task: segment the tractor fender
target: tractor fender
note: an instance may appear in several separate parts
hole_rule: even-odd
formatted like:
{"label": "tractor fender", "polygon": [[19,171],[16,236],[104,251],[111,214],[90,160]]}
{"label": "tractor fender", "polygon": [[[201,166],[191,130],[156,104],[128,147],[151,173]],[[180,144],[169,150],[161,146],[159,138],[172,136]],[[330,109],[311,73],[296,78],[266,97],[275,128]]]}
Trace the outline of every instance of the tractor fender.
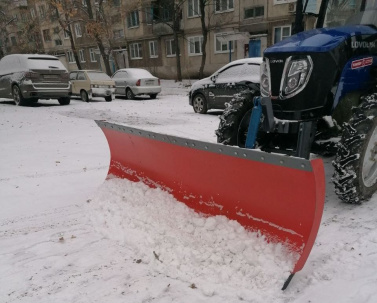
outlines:
{"label": "tractor fender", "polygon": [[333,106],[332,111],[341,103],[340,101],[348,94],[353,92],[357,92],[361,93],[366,92],[373,87],[376,83],[377,79],[373,75],[372,70],[377,69],[377,56],[365,54],[366,55],[352,57],[345,65],[342,71],[334,98]]}

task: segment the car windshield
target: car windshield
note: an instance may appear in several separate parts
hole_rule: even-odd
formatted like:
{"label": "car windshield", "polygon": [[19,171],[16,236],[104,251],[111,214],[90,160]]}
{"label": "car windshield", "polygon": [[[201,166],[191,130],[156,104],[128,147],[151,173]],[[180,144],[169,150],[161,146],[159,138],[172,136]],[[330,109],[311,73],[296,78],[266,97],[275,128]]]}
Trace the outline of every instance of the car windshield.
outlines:
{"label": "car windshield", "polygon": [[142,69],[130,69],[126,71],[128,72],[127,73],[133,77],[138,78],[148,78],[155,77],[146,70]]}
{"label": "car windshield", "polygon": [[87,74],[90,80],[111,80],[111,79],[106,73],[100,72],[96,72],[92,71],[94,72],[87,72]]}
{"label": "car windshield", "polygon": [[33,70],[38,69],[65,69],[64,65],[62,63],[59,59],[46,57],[47,58],[35,57],[28,57],[27,62],[27,64],[28,68]]}
{"label": "car windshield", "polygon": [[324,23],[325,27],[334,27],[346,25],[353,25],[357,24],[364,25],[372,25],[377,26],[377,0],[329,0]]}

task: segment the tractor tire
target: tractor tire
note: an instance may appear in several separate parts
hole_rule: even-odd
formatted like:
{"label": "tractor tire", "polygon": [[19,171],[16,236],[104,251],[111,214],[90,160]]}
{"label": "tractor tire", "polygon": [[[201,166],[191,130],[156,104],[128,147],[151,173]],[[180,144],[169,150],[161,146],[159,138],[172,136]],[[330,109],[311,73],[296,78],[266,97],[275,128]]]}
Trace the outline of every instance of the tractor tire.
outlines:
{"label": "tractor tire", "polygon": [[235,95],[233,99],[228,103],[226,103],[226,107],[220,119],[219,127],[216,131],[217,138],[217,142],[227,145],[233,145],[241,147],[245,147],[246,137],[252,109],[253,107],[253,99],[255,95],[249,90],[244,91]]}
{"label": "tractor tire", "polygon": [[349,122],[344,124],[342,136],[338,146],[338,150],[335,158],[333,162],[334,170],[334,174],[332,180],[335,186],[335,192],[342,201],[348,203],[359,204],[363,201],[369,199],[377,189],[377,96],[377,92],[362,98],[362,102],[360,106],[355,109],[352,117]]}

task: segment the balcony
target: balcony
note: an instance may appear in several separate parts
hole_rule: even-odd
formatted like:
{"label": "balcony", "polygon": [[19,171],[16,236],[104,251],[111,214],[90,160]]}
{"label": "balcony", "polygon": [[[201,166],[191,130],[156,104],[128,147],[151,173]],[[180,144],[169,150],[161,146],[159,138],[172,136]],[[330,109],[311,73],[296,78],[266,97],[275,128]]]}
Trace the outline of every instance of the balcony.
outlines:
{"label": "balcony", "polygon": [[164,35],[173,34],[172,25],[172,24],[170,21],[169,23],[161,22],[155,23],[154,21],[153,26],[153,33],[156,35],[160,36]]}
{"label": "balcony", "polygon": [[[158,35],[156,36],[170,35],[174,33],[173,28],[172,30],[173,22],[163,22],[153,21],[152,30],[153,28],[153,34]],[[182,29],[182,21],[181,19],[179,27],[179,31],[183,30]]]}

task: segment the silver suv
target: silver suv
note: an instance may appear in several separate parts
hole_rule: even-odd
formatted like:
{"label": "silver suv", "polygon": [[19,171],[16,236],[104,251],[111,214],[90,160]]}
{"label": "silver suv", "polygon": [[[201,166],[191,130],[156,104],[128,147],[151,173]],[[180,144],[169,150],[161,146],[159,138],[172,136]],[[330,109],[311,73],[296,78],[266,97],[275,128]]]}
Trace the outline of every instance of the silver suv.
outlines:
{"label": "silver suv", "polygon": [[66,105],[70,103],[71,89],[71,85],[67,70],[58,58],[50,55],[24,54],[14,54],[3,57],[0,61],[0,98],[13,98],[16,105],[24,105],[30,102],[36,102],[40,99],[57,99],[61,105]]}

